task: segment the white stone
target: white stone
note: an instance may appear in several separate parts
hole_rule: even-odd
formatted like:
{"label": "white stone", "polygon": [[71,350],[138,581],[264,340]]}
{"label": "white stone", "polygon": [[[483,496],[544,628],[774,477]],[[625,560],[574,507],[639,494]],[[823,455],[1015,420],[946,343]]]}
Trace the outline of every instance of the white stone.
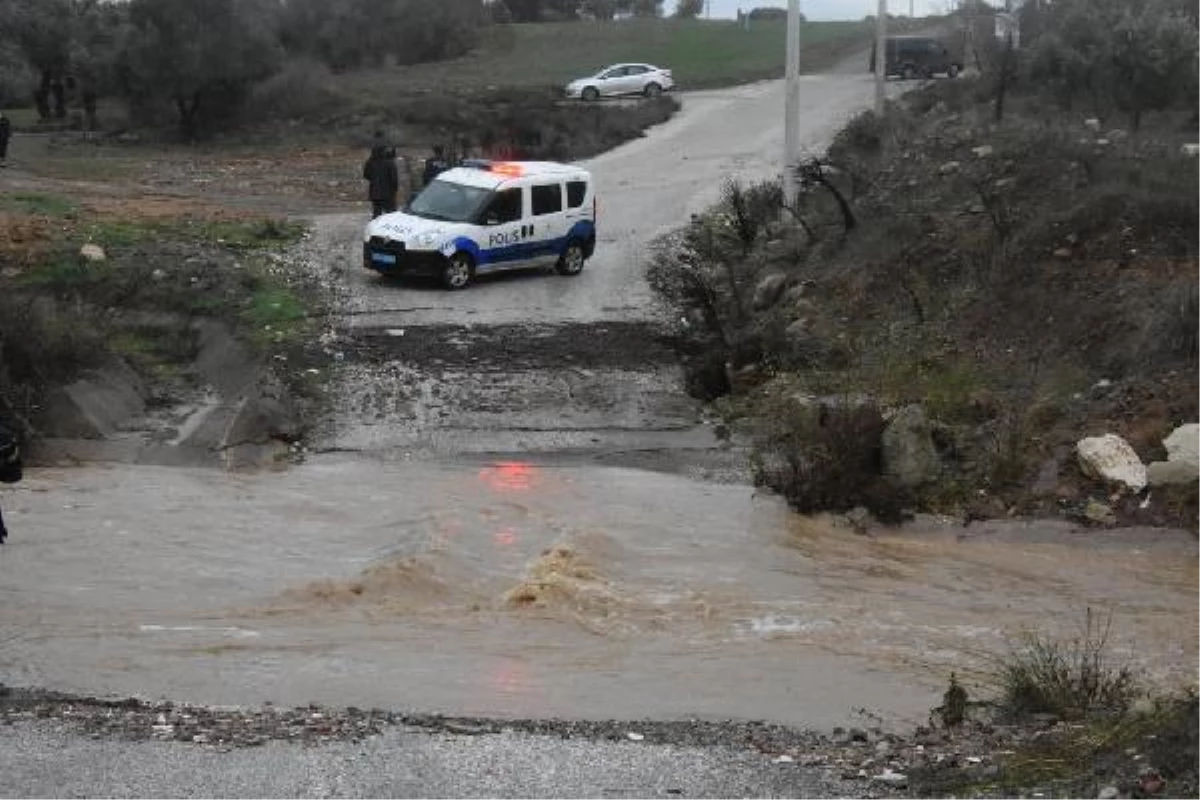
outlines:
{"label": "white stone", "polygon": [[1182,461],[1200,468],[1200,424],[1190,423],[1179,427],[1163,440],[1163,444],[1168,454],[1168,461]]}
{"label": "white stone", "polygon": [[1124,439],[1114,434],[1105,434],[1104,436],[1084,438],[1077,443],[1077,453],[1081,468],[1086,475],[1111,483],[1118,484],[1134,492],[1139,492],[1147,486],[1146,467],[1132,448]]}
{"label": "white stone", "polygon": [[992,155],[994,151],[993,145],[982,145],[972,149],[973,154],[978,158],[986,158]]}
{"label": "white stone", "polygon": [[1153,462],[1147,465],[1147,478],[1149,486],[1181,485],[1195,482],[1200,479],[1200,470],[1196,465],[1181,460],[1179,461],[1169,461]]}
{"label": "white stone", "polygon": [[1097,132],[1101,129],[1101,124],[1099,119],[1094,118],[1088,118],[1084,123],[1085,127],[1092,131]]}
{"label": "white stone", "polygon": [[80,250],[80,256],[90,262],[101,262],[106,260],[106,253],[100,246],[93,243],[89,243],[82,246]]}
{"label": "white stone", "polygon": [[1186,143],[1181,146],[1181,151],[1183,155],[1190,157],[1195,157],[1200,156],[1200,144],[1190,143]]}

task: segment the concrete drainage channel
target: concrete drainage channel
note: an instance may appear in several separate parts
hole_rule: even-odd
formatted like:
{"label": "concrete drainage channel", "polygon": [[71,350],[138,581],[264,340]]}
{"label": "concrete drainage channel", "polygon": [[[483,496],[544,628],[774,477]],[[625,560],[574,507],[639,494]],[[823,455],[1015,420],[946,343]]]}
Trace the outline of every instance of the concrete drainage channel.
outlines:
{"label": "concrete drainage channel", "polygon": [[278,466],[286,461],[302,431],[299,417],[286,390],[267,368],[235,339],[225,324],[210,319],[180,320],[165,314],[143,321],[150,326],[186,326],[195,336],[197,351],[190,369],[195,383],[182,392],[177,388],[165,397],[119,358],[80,376],[75,382],[54,391],[47,399],[40,426],[45,436],[39,447],[40,459],[49,462],[112,462],[174,466],[208,466],[239,470]]}

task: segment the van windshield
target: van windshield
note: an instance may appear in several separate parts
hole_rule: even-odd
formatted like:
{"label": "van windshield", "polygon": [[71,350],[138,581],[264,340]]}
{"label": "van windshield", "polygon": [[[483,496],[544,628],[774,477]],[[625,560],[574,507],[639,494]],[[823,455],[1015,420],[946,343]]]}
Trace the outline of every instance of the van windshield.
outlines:
{"label": "van windshield", "polygon": [[405,210],[410,215],[433,220],[456,222],[472,222],[493,194],[490,190],[435,179],[410,201]]}

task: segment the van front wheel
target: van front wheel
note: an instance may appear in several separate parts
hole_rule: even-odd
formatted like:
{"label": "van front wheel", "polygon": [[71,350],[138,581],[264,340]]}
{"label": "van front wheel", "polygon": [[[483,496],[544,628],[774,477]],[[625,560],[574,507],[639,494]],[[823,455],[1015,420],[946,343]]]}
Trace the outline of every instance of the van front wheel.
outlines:
{"label": "van front wheel", "polygon": [[453,291],[464,289],[469,285],[473,276],[473,264],[469,255],[460,251],[450,256],[442,270],[441,281],[445,289]]}
{"label": "van front wheel", "polygon": [[562,275],[572,276],[580,273],[583,269],[586,258],[582,244],[577,241],[570,241],[561,255],[556,265],[556,271]]}

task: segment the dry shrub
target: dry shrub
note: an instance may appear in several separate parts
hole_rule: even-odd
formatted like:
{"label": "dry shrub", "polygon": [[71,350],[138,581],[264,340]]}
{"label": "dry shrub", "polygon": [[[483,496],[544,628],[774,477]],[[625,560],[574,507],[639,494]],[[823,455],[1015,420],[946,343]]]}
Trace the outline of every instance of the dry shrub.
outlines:
{"label": "dry shrub", "polygon": [[803,402],[793,399],[776,402],[767,428],[757,445],[752,462],[756,482],[782,494],[792,507],[803,513],[827,511],[842,512],[862,505],[884,522],[895,523],[905,518],[906,494],[882,475],[881,438],[885,424],[879,409],[872,403],[843,398],[836,402]]}
{"label": "dry shrub", "polygon": [[1035,633],[1026,634],[998,664],[996,679],[1000,691],[999,710],[1007,716],[1018,719],[1041,713],[1049,713],[1065,719],[1084,717],[1095,714],[1123,714],[1139,691],[1135,676],[1129,667],[1114,664],[1108,652],[1108,639],[1111,628],[1111,614],[1102,618],[1088,608],[1083,632],[1075,638],[1064,641]]}
{"label": "dry shrub", "polygon": [[344,104],[346,99],[338,90],[334,79],[328,67],[318,61],[307,59],[299,59],[288,64],[285,68],[254,88],[247,104],[246,116],[255,121],[314,118],[328,115]]}

